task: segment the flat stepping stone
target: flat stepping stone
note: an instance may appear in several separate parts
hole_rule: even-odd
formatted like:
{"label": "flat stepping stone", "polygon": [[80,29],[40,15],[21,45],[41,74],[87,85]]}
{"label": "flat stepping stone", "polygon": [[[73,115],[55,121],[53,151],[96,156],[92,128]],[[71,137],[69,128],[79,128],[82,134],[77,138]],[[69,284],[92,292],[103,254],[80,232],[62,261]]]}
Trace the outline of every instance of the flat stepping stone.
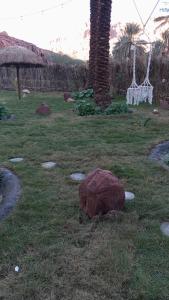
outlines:
{"label": "flat stepping stone", "polygon": [[165,235],[169,237],[169,222],[163,222],[160,226],[161,232]]}
{"label": "flat stepping stone", "polygon": [[134,193],[126,191],[125,192],[125,201],[128,202],[133,201],[135,197]]}
{"label": "flat stepping stone", "polygon": [[155,146],[153,150],[152,148],[151,154],[149,156],[150,159],[153,160],[159,161],[160,160],[162,161],[167,157],[165,156],[169,155],[169,141],[168,141],[161,143]]}
{"label": "flat stepping stone", "polygon": [[56,162],[48,161],[50,162],[45,162],[41,164],[42,167],[46,169],[51,169],[55,167],[56,167]]}
{"label": "flat stepping stone", "polygon": [[15,206],[17,201],[19,198],[21,193],[21,189],[20,182],[17,176],[14,174],[9,170],[5,168],[0,168],[0,173],[1,177],[0,184],[0,220],[1,220],[7,217],[10,212],[11,214],[11,212]]}
{"label": "flat stepping stone", "polygon": [[72,173],[70,176],[70,177],[73,181],[77,181],[78,182],[83,181],[86,177],[86,175],[85,174],[80,172],[75,172],[77,173]]}
{"label": "flat stepping stone", "polygon": [[16,163],[21,162],[25,159],[21,157],[17,157],[13,158],[10,158],[9,160],[14,163]]}

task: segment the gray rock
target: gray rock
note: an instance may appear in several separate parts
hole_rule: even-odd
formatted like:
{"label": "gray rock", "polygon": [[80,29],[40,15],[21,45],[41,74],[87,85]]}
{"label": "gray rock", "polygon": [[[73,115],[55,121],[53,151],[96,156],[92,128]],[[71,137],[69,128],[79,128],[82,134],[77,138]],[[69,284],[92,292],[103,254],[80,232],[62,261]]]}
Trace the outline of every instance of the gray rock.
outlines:
{"label": "gray rock", "polygon": [[51,169],[55,167],[56,167],[56,162],[50,161],[49,162],[45,162],[41,164],[42,167],[46,169]]}
{"label": "gray rock", "polygon": [[11,162],[15,163],[22,162],[24,159],[21,157],[17,157],[9,159]]}
{"label": "gray rock", "polygon": [[75,172],[77,173],[72,173],[70,176],[70,178],[74,181],[79,181],[77,182],[83,181],[86,177],[86,175],[85,174],[80,172]]}
{"label": "gray rock", "polygon": [[161,232],[165,235],[169,237],[169,222],[163,222],[160,226]]}
{"label": "gray rock", "polygon": [[168,153],[169,155],[169,141],[165,141],[167,142],[164,142],[158,145],[152,150],[150,156],[149,154],[149,158],[152,160],[156,160],[157,161],[162,160],[162,162]]}
{"label": "gray rock", "polygon": [[11,212],[20,196],[21,192],[21,188],[20,183],[18,177],[9,170],[5,168],[0,168],[1,181],[0,182],[0,193],[1,197],[0,206],[0,220],[1,220],[8,216],[7,215]]}
{"label": "gray rock", "polygon": [[125,192],[125,201],[128,202],[133,201],[135,197],[134,193],[126,191]]}

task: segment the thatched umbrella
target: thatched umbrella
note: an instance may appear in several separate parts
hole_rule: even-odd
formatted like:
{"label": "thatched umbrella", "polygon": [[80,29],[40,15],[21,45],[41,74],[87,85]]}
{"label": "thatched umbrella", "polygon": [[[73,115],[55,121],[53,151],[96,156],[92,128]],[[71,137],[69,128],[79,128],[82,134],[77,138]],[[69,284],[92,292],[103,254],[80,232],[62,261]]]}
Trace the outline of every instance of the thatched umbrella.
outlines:
{"label": "thatched umbrella", "polygon": [[15,66],[17,71],[17,80],[18,92],[19,100],[21,97],[20,76],[19,72],[20,68],[41,67],[45,66],[45,65],[41,57],[35,54],[35,53],[28,49],[24,47],[18,46],[10,46],[8,47],[7,47],[0,49],[0,66]]}

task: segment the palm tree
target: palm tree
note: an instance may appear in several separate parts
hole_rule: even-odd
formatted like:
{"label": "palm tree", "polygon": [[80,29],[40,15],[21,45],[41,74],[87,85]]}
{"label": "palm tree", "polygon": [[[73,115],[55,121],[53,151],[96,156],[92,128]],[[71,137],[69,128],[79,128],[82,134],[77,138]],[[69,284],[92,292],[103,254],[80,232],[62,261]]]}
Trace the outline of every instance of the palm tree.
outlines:
{"label": "palm tree", "polygon": [[169,50],[169,29],[168,29],[163,32],[162,33],[162,39],[166,48]]}
{"label": "palm tree", "polygon": [[[130,58],[131,56],[131,45],[134,44],[135,40],[139,35],[141,33],[141,29],[139,25],[135,23],[127,23],[123,31],[123,33],[121,37],[120,36],[113,49],[112,55],[113,53],[113,58],[119,61],[126,60],[126,58]],[[137,53],[140,58],[141,55],[142,57],[145,52],[145,50],[142,44],[145,44],[145,41],[139,41],[139,43],[137,46]]]}
{"label": "palm tree", "polygon": [[165,15],[167,16],[161,16],[154,19],[154,22],[158,22],[156,23],[162,22],[156,27],[155,32],[160,28],[168,24],[169,22],[169,15]]}
{"label": "palm tree", "polygon": [[152,52],[153,56],[161,56],[162,53],[164,49],[164,42],[160,39],[159,39],[155,41],[154,44],[152,51],[153,50]]}
{"label": "palm tree", "polygon": [[110,44],[109,46],[110,34],[111,12],[112,0],[100,0],[98,6],[97,40],[96,57],[95,79],[94,92],[94,98],[97,105],[104,109],[111,103],[111,99],[109,93],[110,89],[109,70],[109,54]]}
{"label": "palm tree", "polygon": [[169,29],[168,29],[161,33],[161,35],[162,39],[157,40],[154,44],[153,51],[153,55],[160,56],[158,55],[162,55],[164,56],[169,55]]}
{"label": "palm tree", "polygon": [[132,40],[136,34],[137,36],[141,31],[141,30],[140,26],[136,23],[127,23],[124,30],[124,35],[128,36]]}
{"label": "palm tree", "polygon": [[97,36],[98,24],[99,6],[99,0],[90,0],[90,42],[89,61],[89,67],[88,84],[88,88],[94,88],[95,76],[96,57],[97,47]]}

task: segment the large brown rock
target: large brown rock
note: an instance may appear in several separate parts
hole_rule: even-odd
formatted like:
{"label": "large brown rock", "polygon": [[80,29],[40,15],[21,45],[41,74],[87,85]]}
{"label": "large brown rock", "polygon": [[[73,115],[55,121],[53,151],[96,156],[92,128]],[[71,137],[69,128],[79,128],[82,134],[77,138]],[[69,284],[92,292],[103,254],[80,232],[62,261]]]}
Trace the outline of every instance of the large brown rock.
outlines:
{"label": "large brown rock", "polygon": [[96,169],[88,175],[86,179],[81,183],[79,188],[80,204],[80,208],[91,218],[97,215],[104,214],[112,210],[122,210],[124,207],[125,198],[125,194],[123,186],[117,177],[113,176],[111,172],[104,170],[100,169]]}

